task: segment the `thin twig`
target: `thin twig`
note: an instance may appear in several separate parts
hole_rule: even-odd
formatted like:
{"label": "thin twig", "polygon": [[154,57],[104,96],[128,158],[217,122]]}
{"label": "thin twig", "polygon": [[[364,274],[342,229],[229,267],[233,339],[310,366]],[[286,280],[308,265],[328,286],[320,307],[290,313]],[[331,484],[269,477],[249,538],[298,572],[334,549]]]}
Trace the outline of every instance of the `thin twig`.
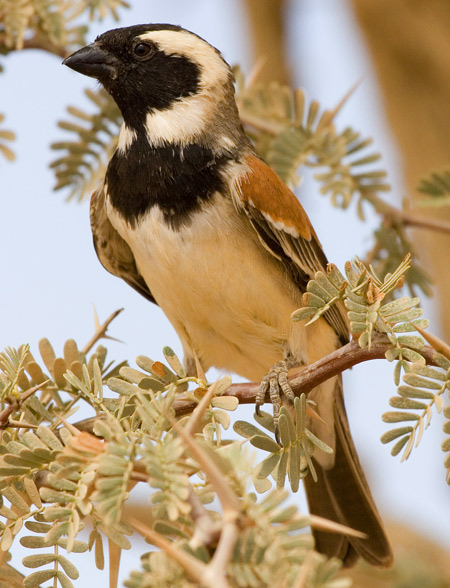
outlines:
{"label": "thin twig", "polygon": [[214,578],[224,578],[227,567],[231,559],[237,538],[238,538],[239,530],[237,523],[237,519],[238,513],[229,511],[224,514],[221,532],[219,542],[215,550],[214,555],[210,563],[206,572],[206,576],[210,579],[212,584],[214,583]]}
{"label": "thin twig", "polygon": [[308,579],[311,572],[313,568],[313,553],[309,552],[304,561],[301,567],[293,585],[293,588],[306,588]]}
{"label": "thin twig", "polygon": [[228,483],[219,467],[210,456],[188,431],[186,427],[180,426],[180,423],[174,423],[174,427],[180,437],[186,446],[189,452],[199,464],[216,490],[217,496],[221,504],[224,515],[227,513],[240,513],[241,507],[239,499],[232,487]]}
{"label": "thin twig", "polygon": [[402,222],[406,225],[424,229],[435,230],[446,233],[450,233],[450,222],[443,220],[426,216],[420,215],[413,212],[409,213],[405,211],[399,211]]}
{"label": "thin twig", "polygon": [[8,419],[7,426],[10,428],[15,428],[38,429],[40,425],[37,425],[25,422],[20,421],[16,421],[12,419]]}
{"label": "thin twig", "polygon": [[422,214],[397,208],[393,206],[381,198],[375,192],[365,192],[364,198],[373,205],[377,212],[392,222],[401,224],[407,226],[450,233],[450,222],[435,218],[427,217]]}
{"label": "thin twig", "polygon": [[[60,57],[64,58],[71,52],[66,47],[54,44],[46,38],[37,34],[35,36],[24,40],[21,49],[35,49],[42,50]],[[8,53],[17,50],[13,47],[7,46],[5,42],[5,35],[0,33],[0,53]]]}
{"label": "thin twig", "polygon": [[103,324],[99,325],[96,317],[96,330],[93,336],[89,342],[83,347],[82,352],[86,355],[98,341],[103,338],[109,338],[106,334],[107,329],[112,321],[125,309],[121,308],[113,312],[106,320]]}
{"label": "thin twig", "polygon": [[47,380],[20,394],[18,398],[7,398],[6,401],[10,404],[0,414],[0,430],[8,426],[9,417],[13,412],[18,410],[25,401],[39,390],[49,382],[49,380]]}
{"label": "thin twig", "polygon": [[209,514],[191,485],[189,485],[189,493],[187,501],[191,507],[190,515],[194,523],[194,533],[190,542],[190,546],[194,549],[202,545],[209,546],[207,545],[216,544],[219,539],[222,527],[221,523],[212,520],[211,516]]}
{"label": "thin twig", "polygon": [[168,556],[179,564],[185,571],[189,578],[200,585],[203,585],[203,581],[207,565],[169,541],[164,537],[134,517],[129,517],[125,516],[123,520],[130,525],[139,533],[154,545],[164,551]]}

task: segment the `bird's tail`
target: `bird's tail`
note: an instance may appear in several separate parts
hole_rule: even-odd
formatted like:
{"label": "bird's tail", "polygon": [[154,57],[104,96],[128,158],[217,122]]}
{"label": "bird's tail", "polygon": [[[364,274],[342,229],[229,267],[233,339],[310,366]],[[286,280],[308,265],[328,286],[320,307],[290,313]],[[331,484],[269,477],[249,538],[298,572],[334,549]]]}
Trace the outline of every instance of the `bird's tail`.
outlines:
{"label": "bird's tail", "polygon": [[373,565],[386,567],[392,564],[393,557],[390,545],[359,460],[350,432],[343,399],[341,378],[337,378],[334,397],[335,455],[334,467],[326,469],[315,463],[318,479],[316,483],[309,474],[304,481],[308,503],[311,514],[317,515],[363,532],[367,535],[366,539],[319,531],[313,531],[316,543],[316,549],[329,557],[337,557],[343,561],[345,566],[351,566],[360,556]]}

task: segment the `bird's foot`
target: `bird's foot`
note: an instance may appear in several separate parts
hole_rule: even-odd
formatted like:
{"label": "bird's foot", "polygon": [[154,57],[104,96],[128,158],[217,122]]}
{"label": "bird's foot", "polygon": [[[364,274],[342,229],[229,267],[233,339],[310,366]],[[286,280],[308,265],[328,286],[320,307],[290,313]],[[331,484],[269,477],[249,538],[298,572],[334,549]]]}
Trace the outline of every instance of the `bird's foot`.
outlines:
{"label": "bird's foot", "polygon": [[283,360],[274,364],[266,376],[261,381],[255,403],[255,412],[259,416],[261,406],[264,404],[266,395],[268,392],[273,406],[273,417],[276,441],[280,443],[278,424],[279,415],[282,403],[282,397],[286,398],[293,403],[295,396],[288,382],[288,370],[293,366],[289,360]]}

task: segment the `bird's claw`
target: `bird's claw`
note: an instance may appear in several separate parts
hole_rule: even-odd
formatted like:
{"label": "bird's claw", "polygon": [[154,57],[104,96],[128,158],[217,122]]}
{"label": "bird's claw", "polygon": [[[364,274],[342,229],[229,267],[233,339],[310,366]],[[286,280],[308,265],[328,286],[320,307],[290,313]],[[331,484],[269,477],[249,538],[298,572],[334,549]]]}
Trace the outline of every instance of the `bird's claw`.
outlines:
{"label": "bird's claw", "polygon": [[289,368],[287,360],[283,360],[275,364],[268,373],[261,381],[255,403],[255,413],[260,416],[260,410],[265,401],[266,394],[268,393],[273,406],[273,416],[275,432],[275,437],[278,444],[281,444],[278,427],[278,423],[279,415],[282,403],[282,396],[293,402],[295,397],[293,392],[288,382],[287,374]]}

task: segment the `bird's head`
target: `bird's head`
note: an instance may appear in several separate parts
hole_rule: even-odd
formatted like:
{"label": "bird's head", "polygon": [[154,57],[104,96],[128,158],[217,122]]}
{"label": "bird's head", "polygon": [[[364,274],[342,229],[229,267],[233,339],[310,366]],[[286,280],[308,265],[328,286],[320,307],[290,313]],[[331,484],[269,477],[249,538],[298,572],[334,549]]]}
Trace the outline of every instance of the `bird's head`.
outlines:
{"label": "bird's head", "polygon": [[222,120],[224,127],[231,127],[230,119],[236,125],[237,112],[234,98],[233,77],[230,67],[221,56],[220,52],[200,37],[178,26],[163,24],[150,24],[133,26],[111,30],[101,35],[91,44],[77,51],[65,59],[63,63],[77,72],[97,79],[112,96],[122,112],[126,126],[132,134],[144,130],[152,143],[187,143],[198,138],[202,134],[207,134],[212,121]]}

